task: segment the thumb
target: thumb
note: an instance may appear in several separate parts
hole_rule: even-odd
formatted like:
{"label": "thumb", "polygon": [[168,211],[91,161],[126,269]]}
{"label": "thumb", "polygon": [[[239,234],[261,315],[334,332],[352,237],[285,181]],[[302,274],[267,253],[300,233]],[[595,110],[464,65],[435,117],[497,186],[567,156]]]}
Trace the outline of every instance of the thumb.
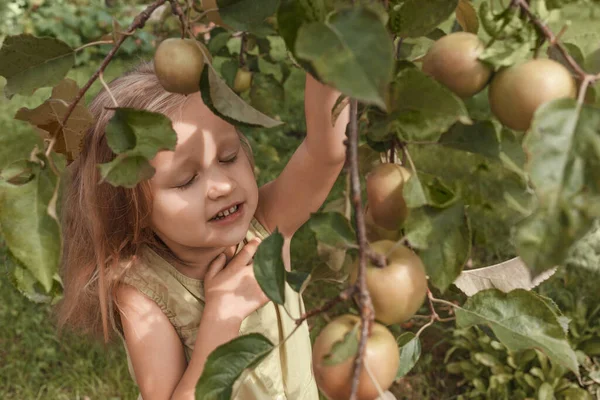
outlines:
{"label": "thumb", "polygon": [[224,253],[221,253],[210,263],[204,278],[205,281],[211,280],[213,278],[225,267],[226,263],[226,257]]}

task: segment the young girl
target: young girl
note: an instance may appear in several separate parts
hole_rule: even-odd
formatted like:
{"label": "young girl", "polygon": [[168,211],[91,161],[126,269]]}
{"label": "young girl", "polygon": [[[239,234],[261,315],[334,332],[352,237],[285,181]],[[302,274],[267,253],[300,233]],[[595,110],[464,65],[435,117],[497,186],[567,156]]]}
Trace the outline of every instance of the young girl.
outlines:
{"label": "young girl", "polygon": [[[193,399],[196,385],[208,356],[216,347],[242,334],[259,332],[277,344],[291,333],[296,324],[287,312],[297,319],[305,309],[297,294],[286,286],[286,309],[268,301],[254,278],[252,259],[260,241],[277,228],[286,238],[283,255],[285,266],[289,269],[289,241],[294,232],[321,206],[342,168],[345,160],[344,132],[348,121],[347,109],[332,125],[331,112],[339,93],[307,76],[305,92],[307,135],[277,179],[258,189],[253,171],[253,158],[248,142],[232,125],[214,115],[203,102],[199,93],[186,96],[166,92],[159,84],[150,62],[111,82],[110,91],[120,106],[162,113],[172,120],[177,139],[176,151],[160,151],[151,162],[156,175],[131,189],[101,183],[97,164],[111,161],[115,156],[106,143],[105,129],[113,113],[108,107],[114,106],[109,94],[103,90],[90,106],[97,123],[85,136],[79,158],[71,164],[64,205],[64,260],[63,264],[64,298],[59,308],[59,323],[110,339],[112,327],[124,340],[131,372],[144,399]],[[319,399],[311,368],[311,345],[305,321],[300,329],[234,385],[234,398],[244,400]]]}

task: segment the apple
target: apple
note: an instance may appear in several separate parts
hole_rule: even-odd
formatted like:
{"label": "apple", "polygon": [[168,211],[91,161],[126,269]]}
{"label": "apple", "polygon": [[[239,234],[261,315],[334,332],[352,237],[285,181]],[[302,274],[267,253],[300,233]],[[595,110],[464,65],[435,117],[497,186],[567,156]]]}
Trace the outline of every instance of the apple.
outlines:
{"label": "apple", "polygon": [[[360,317],[353,315],[348,314],[337,317],[327,324],[319,334],[314,343],[313,350],[313,368],[317,386],[329,400],[346,400],[350,399],[355,357],[351,357],[335,365],[329,365],[325,364],[325,357],[330,353],[334,343],[342,340],[346,334],[352,330],[356,324],[360,324]],[[378,323],[374,323],[371,334],[367,340],[364,360],[382,390],[386,391],[393,383],[399,366],[399,353],[398,346],[394,337],[386,327]],[[380,395],[363,364],[360,376],[357,396],[357,400],[374,400]],[[357,333],[357,341],[360,337],[360,326]]]}
{"label": "apple", "polygon": [[245,91],[249,89],[251,85],[252,79],[252,72],[242,68],[238,68],[234,81],[234,86],[233,88],[235,92],[240,93]]}
{"label": "apple", "polygon": [[371,215],[376,224],[388,230],[395,231],[402,225],[408,214],[408,210],[403,195],[403,187],[405,182],[409,179],[411,175],[410,171],[400,165],[393,163],[383,163],[373,168],[366,178],[366,185],[367,197]]}
{"label": "apple", "polygon": [[481,91],[487,84],[492,74],[493,70],[491,66],[477,59],[485,47],[483,42],[475,34],[466,32],[456,32],[444,36],[435,42],[423,58],[422,70],[462,98],[468,98]]}
{"label": "apple", "polygon": [[[423,304],[427,291],[427,278],[424,266],[420,258],[410,249],[403,245],[396,245],[396,242],[389,240],[382,240],[370,244],[372,250],[386,257],[387,265],[381,268],[369,261],[366,270],[366,283],[371,297],[377,320],[387,325],[404,322],[413,316]],[[358,271],[358,260],[354,265],[350,275],[350,283],[356,283]]]}
{"label": "apple", "polygon": [[203,48],[208,56],[208,50],[201,43],[191,39],[169,38],[160,43],[154,55],[154,64],[155,72],[161,85],[168,91],[173,93],[190,94],[199,91],[200,78],[205,62],[205,57],[199,46]]}
{"label": "apple", "polygon": [[560,98],[575,98],[577,91],[575,81],[568,70],[558,62],[548,59],[537,58],[502,70],[496,74],[491,83],[488,96],[492,113],[499,119],[502,124],[512,129],[522,131],[529,129],[534,114],[539,106],[549,101]]}

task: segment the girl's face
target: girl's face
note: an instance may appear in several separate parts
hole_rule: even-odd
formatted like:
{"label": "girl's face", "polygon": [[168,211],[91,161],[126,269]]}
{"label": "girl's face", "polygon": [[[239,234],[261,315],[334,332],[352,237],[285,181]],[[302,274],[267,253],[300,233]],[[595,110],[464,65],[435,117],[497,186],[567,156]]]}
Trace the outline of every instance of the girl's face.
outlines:
{"label": "girl's face", "polygon": [[[151,181],[153,196],[152,222],[155,232],[175,253],[192,251],[196,249],[230,246],[237,244],[244,238],[258,203],[258,189],[251,165],[234,126],[215,116],[203,103],[199,93],[194,93],[186,102],[179,116],[174,119],[173,127],[177,134],[177,145],[175,151],[160,151],[150,164],[157,170]],[[220,211],[229,209],[236,206],[238,210],[223,219],[214,219]]]}

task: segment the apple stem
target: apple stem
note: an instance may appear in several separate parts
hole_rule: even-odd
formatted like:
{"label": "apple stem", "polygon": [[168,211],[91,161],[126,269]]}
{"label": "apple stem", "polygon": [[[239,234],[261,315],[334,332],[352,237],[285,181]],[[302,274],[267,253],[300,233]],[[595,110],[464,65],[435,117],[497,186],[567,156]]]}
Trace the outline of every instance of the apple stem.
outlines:
{"label": "apple stem", "polygon": [[122,44],[128,37],[132,35],[135,30],[142,28],[155,10],[166,2],[168,0],[156,0],[136,16],[124,34],[120,36],[97,70],[87,82],[80,90],[68,109],[59,126],[54,133],[52,138],[46,151],[46,155],[48,156],[56,142],[56,138],[61,127],[65,126],[72,113],[79,102],[83,97],[87,91],[103,72],[111,61]]}

